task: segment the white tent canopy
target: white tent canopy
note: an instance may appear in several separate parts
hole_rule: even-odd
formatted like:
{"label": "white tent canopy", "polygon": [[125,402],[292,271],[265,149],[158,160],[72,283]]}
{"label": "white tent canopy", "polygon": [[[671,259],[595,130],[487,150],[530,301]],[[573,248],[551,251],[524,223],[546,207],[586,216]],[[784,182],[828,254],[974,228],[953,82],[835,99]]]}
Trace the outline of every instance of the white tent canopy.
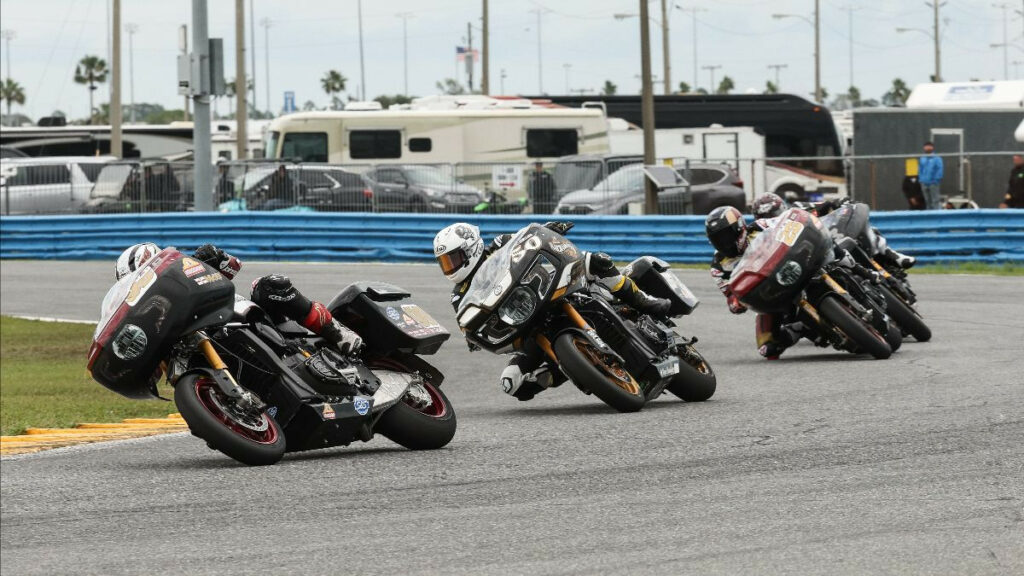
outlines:
{"label": "white tent canopy", "polygon": [[906,108],[923,109],[1024,109],[1024,81],[992,81],[990,82],[969,82],[923,83],[915,86],[906,102]]}

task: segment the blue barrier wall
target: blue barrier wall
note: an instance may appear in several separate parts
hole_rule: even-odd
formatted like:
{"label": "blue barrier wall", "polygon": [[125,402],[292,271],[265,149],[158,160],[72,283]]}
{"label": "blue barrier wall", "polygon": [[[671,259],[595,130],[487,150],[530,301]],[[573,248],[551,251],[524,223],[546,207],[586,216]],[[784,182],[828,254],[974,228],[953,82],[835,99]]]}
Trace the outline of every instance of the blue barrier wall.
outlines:
{"label": "blue barrier wall", "polygon": [[[88,216],[29,216],[0,218],[0,258],[43,259],[113,259],[130,244],[147,241],[188,250],[209,241],[243,259],[313,261],[431,261],[433,236],[440,228],[457,221],[468,221],[480,226],[485,238],[519,229],[528,223],[553,218],[545,215],[525,216],[249,212],[245,213],[205,213],[135,214]],[[894,248],[918,257],[922,262],[1024,262],[1024,210],[965,210],[922,212],[877,212],[870,217]],[[576,225],[569,237],[583,249],[608,252],[618,260],[628,260],[651,253],[674,263],[708,263],[713,251],[704,236],[703,216],[663,216],[641,217],[596,216],[572,218]]]}

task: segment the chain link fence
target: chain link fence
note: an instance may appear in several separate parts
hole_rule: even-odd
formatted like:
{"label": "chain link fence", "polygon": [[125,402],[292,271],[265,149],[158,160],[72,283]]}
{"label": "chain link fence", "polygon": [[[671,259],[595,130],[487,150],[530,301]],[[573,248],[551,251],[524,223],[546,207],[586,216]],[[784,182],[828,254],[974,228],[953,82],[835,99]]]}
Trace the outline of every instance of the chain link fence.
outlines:
{"label": "chain link fence", "polygon": [[[191,163],[156,160],[121,161],[99,158],[2,160],[0,170],[3,214],[151,213],[193,210],[195,194],[212,194],[219,211],[424,212],[462,214],[643,214],[645,175],[640,155],[565,157],[554,162],[538,163],[374,164],[331,164],[262,160],[217,162],[212,183],[196,186]],[[848,196],[880,210],[922,208],[916,170],[918,154],[877,156],[801,158],[662,159],[659,163],[672,166],[677,177],[674,182],[664,182],[657,195],[660,214],[705,214],[718,205],[732,205],[744,210],[757,195],[772,191],[789,200],[820,200]],[[997,207],[1006,192],[1014,151],[983,153],[941,154],[945,173],[940,192],[947,207]],[[794,167],[798,159],[802,166],[828,166],[823,172]]]}

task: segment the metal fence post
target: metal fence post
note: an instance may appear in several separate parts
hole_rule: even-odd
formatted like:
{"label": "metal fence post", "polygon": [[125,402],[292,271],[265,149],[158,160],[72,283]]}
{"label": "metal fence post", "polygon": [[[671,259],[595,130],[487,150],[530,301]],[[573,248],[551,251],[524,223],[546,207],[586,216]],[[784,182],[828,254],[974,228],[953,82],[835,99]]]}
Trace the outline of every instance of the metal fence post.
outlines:
{"label": "metal fence post", "polygon": [[877,204],[877,183],[876,179],[877,173],[875,160],[871,160],[869,164],[870,170],[870,183],[871,195],[871,209],[875,211]]}

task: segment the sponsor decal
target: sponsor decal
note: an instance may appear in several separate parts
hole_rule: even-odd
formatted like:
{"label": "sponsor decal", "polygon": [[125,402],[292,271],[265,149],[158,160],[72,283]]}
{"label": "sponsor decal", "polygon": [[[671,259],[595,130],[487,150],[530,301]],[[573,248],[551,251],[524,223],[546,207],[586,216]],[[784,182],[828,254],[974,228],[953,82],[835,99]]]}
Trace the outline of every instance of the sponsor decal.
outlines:
{"label": "sponsor decal", "polygon": [[609,349],[609,347],[600,337],[595,330],[592,329],[587,331],[587,333],[600,348]]}
{"label": "sponsor decal", "polygon": [[[197,277],[193,279],[197,285],[205,285],[215,283],[224,280],[224,277],[218,272]],[[270,296],[271,299],[275,299],[274,296]]]}
{"label": "sponsor decal", "polygon": [[680,368],[678,359],[673,359],[669,361],[658,365],[659,376],[662,378],[668,377],[679,373]]}
{"label": "sponsor decal", "polygon": [[578,251],[574,245],[567,241],[556,241],[551,243],[551,248],[561,254],[565,254],[570,257],[575,257],[578,253]]}
{"label": "sponsor decal", "polygon": [[513,247],[511,259],[513,263],[517,263],[530,252],[538,249],[541,247],[542,243],[540,238],[534,235],[529,235]]}
{"label": "sponsor decal", "polygon": [[205,266],[200,262],[192,258],[184,257],[182,260],[182,266],[184,274],[188,277],[191,278],[204,273],[206,270]]}
{"label": "sponsor decal", "polygon": [[322,411],[322,415],[324,419],[333,419],[337,416],[333,408],[330,404],[323,404]]}
{"label": "sponsor decal", "polygon": [[267,413],[270,417],[275,418],[278,412],[278,407],[276,406],[271,406],[267,409]]}
{"label": "sponsor decal", "polygon": [[120,331],[114,338],[111,343],[114,354],[123,360],[133,360],[139,357],[145,349],[148,343],[148,339],[143,329],[133,324],[125,324]]}
{"label": "sponsor decal", "polygon": [[447,249],[445,245],[438,245],[435,249],[435,255],[439,255],[444,253]]}
{"label": "sponsor decal", "polygon": [[131,286],[125,299],[125,303],[129,306],[133,306],[138,303],[149,288],[155,283],[157,276],[152,268],[148,268],[142,273],[141,273]]}
{"label": "sponsor decal", "polygon": [[402,316],[400,312],[395,308],[390,306],[386,308],[386,314],[388,318],[395,322],[399,322]]}
{"label": "sponsor decal", "polygon": [[792,247],[795,242],[804,228],[803,224],[799,222],[791,220],[787,220],[778,230],[775,235],[775,240]]}
{"label": "sponsor decal", "polygon": [[361,416],[367,414],[370,408],[370,402],[364,398],[360,397],[356,397],[353,401],[353,406],[356,412]]}

